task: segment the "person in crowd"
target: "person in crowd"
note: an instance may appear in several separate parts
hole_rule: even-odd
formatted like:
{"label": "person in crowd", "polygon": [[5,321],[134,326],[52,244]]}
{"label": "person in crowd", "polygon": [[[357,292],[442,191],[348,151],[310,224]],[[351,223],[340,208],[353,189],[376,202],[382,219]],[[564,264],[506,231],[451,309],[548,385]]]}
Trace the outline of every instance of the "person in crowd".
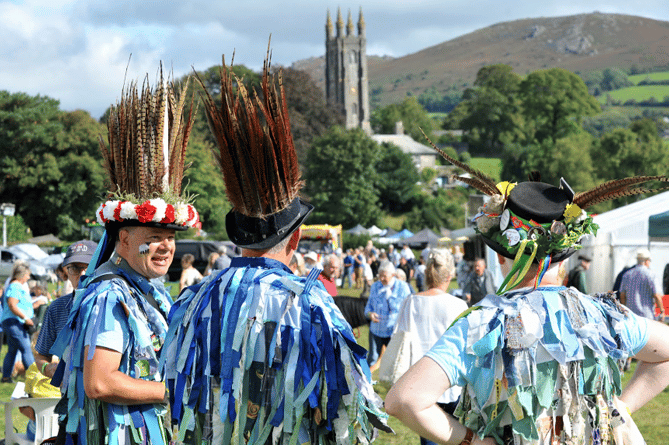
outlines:
{"label": "person in crowd", "polygon": [[322,269],[322,267],[318,259],[318,255],[317,253],[313,251],[309,251],[303,256],[305,263],[305,269],[308,273],[309,272],[313,269]]}
{"label": "person in crowd", "polygon": [[290,260],[289,265],[290,270],[298,277],[303,277],[307,275],[307,272],[305,266],[305,262],[302,255],[298,252],[295,252]]}
{"label": "person in crowd", "polygon": [[589,269],[591,264],[592,259],[588,256],[584,254],[582,254],[577,257],[579,264],[570,271],[567,278],[566,287],[575,287],[578,291],[582,293],[587,294],[586,278],[586,273]]}
{"label": "person in crowd", "polygon": [[364,255],[362,247],[358,247],[355,251],[354,259],[355,281],[355,288],[358,289],[364,288],[365,274],[365,269],[367,262],[367,260]]}
{"label": "person in crowd", "polygon": [[21,355],[21,360],[25,370],[34,362],[30,339],[30,328],[36,327],[33,321],[34,313],[34,307],[30,296],[25,287],[31,273],[29,265],[21,263],[13,268],[9,283],[2,296],[2,312],[1,325],[8,348],[4,358],[1,383],[12,383],[12,375],[18,351]]}
{"label": "person in crowd", "polygon": [[207,265],[203,274],[203,276],[207,276],[211,274],[213,270],[217,270],[215,268],[215,263],[219,256],[220,256],[219,252],[211,252],[208,257]]}
{"label": "person in crowd", "polygon": [[221,246],[218,251],[219,256],[214,263],[214,270],[224,270],[229,267],[231,262],[231,258],[228,254],[228,250],[225,246]]}
{"label": "person in crowd", "polygon": [[[427,289],[405,299],[399,311],[394,331],[392,335],[404,337],[403,341],[408,343],[410,347],[401,350],[387,349],[382,359],[384,363],[388,361],[392,363],[404,359],[399,355],[408,350],[410,354],[409,361],[410,366],[414,364],[425,355],[460,314],[467,310],[468,306],[464,301],[448,293],[450,283],[455,273],[455,269],[453,257],[447,249],[433,248],[428,255],[428,260],[425,270],[425,276]],[[438,397],[437,406],[449,414],[453,414],[460,396],[461,387],[451,387]],[[421,436],[420,441],[422,445],[435,443]]]}
{"label": "person in crowd", "polygon": [[69,294],[75,290],[71,286],[71,284],[67,277],[67,274],[62,263],[57,266],[56,270],[56,274],[58,278],[58,282],[56,292],[56,297],[58,297]]}
{"label": "person in crowd", "polygon": [[[133,83],[109,111],[108,128],[110,136],[109,145],[101,144],[105,170],[112,188],[96,213],[98,222],[106,227],[103,236],[75,295],[69,317],[50,352],[61,359],[54,383],[63,389],[64,418],[57,443],[118,445],[143,443],[166,445],[170,432],[167,405],[168,396],[162,374],[158,368],[158,358],[167,333],[167,317],[172,305],[172,299],[160,279],[167,273],[175,254],[175,231],[201,227],[197,211],[187,199],[181,197],[185,155],[193,117],[191,108],[178,98],[187,96],[188,80],[184,81],[180,92],[174,91],[172,83],[164,80],[161,69],[157,88],[153,89],[146,80],[140,92]],[[145,117],[145,125],[140,128],[136,126],[140,114]],[[115,155],[122,152],[126,155],[119,158]],[[164,156],[165,152],[180,155]]]}
{"label": "person in crowd", "polygon": [[655,319],[655,309],[658,308],[661,319],[664,318],[665,313],[662,298],[662,294],[657,290],[655,276],[650,268],[651,257],[650,252],[643,248],[638,250],[636,255],[637,265],[624,274],[622,279],[620,291],[620,299],[621,303],[627,306],[636,315],[650,319]]}
{"label": "person in crowd", "polygon": [[415,256],[408,244],[404,244],[400,252],[400,257],[405,259],[408,264],[409,264],[412,268],[415,261]]}
{"label": "person in crowd", "polygon": [[473,272],[469,275],[469,279],[465,285],[463,291],[466,300],[471,307],[483,299],[487,295],[495,293],[496,288],[492,274],[489,269],[487,269],[485,260],[482,258],[475,258]]}
{"label": "person in crowd", "polygon": [[[47,309],[35,345],[35,362],[40,373],[49,378],[53,377],[58,365],[58,359],[52,355],[50,351],[56,340],[57,336],[66,324],[73,303],[74,291],[60,297],[51,303]],[[72,288],[76,289],[90,262],[98,244],[89,240],[80,240],[70,245],[67,250],[62,265]]]}
{"label": "person in crowd", "polygon": [[370,291],[372,285],[374,281],[374,276],[373,271],[371,266],[372,258],[369,256],[363,264],[362,273],[362,281],[363,279],[362,291],[359,297],[362,298],[368,298]]}
{"label": "person in crowd", "polygon": [[[426,289],[425,284],[426,260],[421,256],[418,260],[417,264],[414,268],[414,276],[416,287],[418,292],[422,292]],[[427,256],[429,259],[429,251]]]}
{"label": "person in crowd", "polygon": [[623,268],[616,276],[612,290],[612,291],[617,293],[616,294],[617,298],[619,298],[620,287],[622,283],[622,279],[625,273],[634,267],[633,263],[630,265],[625,265]]}
{"label": "person in crowd", "polygon": [[410,281],[413,277],[414,270],[412,266],[409,261],[404,256],[400,256],[400,263],[398,267],[396,268],[402,269],[407,277],[407,281]]}
{"label": "person in crowd", "polygon": [[333,297],[338,295],[337,291],[336,280],[339,268],[339,257],[335,254],[327,254],[323,259],[323,268],[318,278],[323,284],[328,293]]}
{"label": "person in crowd", "polygon": [[[621,193],[638,193],[634,186],[649,180],[643,177],[610,182],[577,195],[563,179],[559,187],[540,182],[538,173],[533,171],[530,182],[494,184],[488,177],[464,165],[473,178],[467,182],[491,197],[476,217],[476,228],[485,243],[495,251],[505,278],[497,294],[489,295],[458,318],[423,358],[410,368],[389,391],[385,401],[386,410],[427,439],[443,443],[481,444],[514,443],[564,443],[601,444],[603,439],[620,441],[623,435],[632,436],[618,443],[643,443],[628,411],[633,412],[669,385],[669,327],[638,316],[621,306],[608,294],[589,296],[562,285],[565,275],[564,260],[576,251],[583,236],[595,233],[597,226],[584,210],[594,203],[611,199]],[[464,387],[454,418],[435,405],[442,393],[453,386]],[[634,375],[620,397],[621,381],[617,361],[629,355],[641,360]],[[441,154],[453,163],[459,162]],[[669,178],[653,177],[665,181]]]}
{"label": "person in crowd", "polygon": [[[376,434],[372,424],[382,427],[385,416],[379,411],[362,349],[354,344],[352,330],[318,280],[319,269],[313,268],[306,278],[295,276],[287,267],[299,244],[302,224],[313,208],[297,196],[301,186],[297,159],[287,119],[283,89],[276,89],[267,63],[262,76],[260,96],[251,96],[225,65],[221,69],[221,103],[239,105],[218,107],[204,86],[205,111],[219,145],[216,150],[232,209],[226,216],[226,229],[231,240],[242,249],[242,256],[233,258],[230,268],[222,275],[210,277],[197,286],[187,288],[177,301],[171,314],[169,335],[162,356],[172,403],[172,416],[183,436],[183,443],[212,444],[244,443],[248,444],[339,443],[368,442]],[[261,108],[268,114],[262,119],[258,114],[260,97],[274,105]]]}
{"label": "person in crowd", "polygon": [[669,263],[666,264],[663,273],[663,291],[664,295],[669,295]]}
{"label": "person in crowd", "polygon": [[404,299],[411,294],[408,284],[395,278],[395,267],[388,261],[381,264],[379,270],[378,280],[371,285],[369,297],[365,310],[366,317],[370,320],[369,337],[369,351],[366,359],[370,366],[375,364],[379,358],[382,348],[388,344],[393,331],[399,310]]}
{"label": "person in crowd", "polygon": [[400,266],[399,265],[400,259],[400,254],[395,248],[393,244],[388,245],[388,260],[396,267]]}
{"label": "person in crowd", "polygon": [[378,276],[378,272],[380,264],[380,260],[379,260],[374,252],[373,252],[367,257],[368,259],[368,263],[372,271],[373,279],[375,280]]}
{"label": "person in crowd", "polygon": [[354,267],[354,260],[353,256],[354,252],[350,247],[346,252],[346,254],[343,259],[342,283],[341,284],[342,288],[349,288],[353,287]]}
{"label": "person in crowd", "polygon": [[470,275],[470,268],[468,262],[464,259],[464,255],[461,251],[457,250],[454,254],[455,265],[456,269],[456,276],[457,284],[459,289],[464,289],[465,284],[469,281]]}
{"label": "person in crowd", "polygon": [[180,292],[186,287],[187,287],[200,282],[204,276],[193,266],[195,258],[192,254],[184,254],[181,259],[181,263],[182,271],[180,279]]}

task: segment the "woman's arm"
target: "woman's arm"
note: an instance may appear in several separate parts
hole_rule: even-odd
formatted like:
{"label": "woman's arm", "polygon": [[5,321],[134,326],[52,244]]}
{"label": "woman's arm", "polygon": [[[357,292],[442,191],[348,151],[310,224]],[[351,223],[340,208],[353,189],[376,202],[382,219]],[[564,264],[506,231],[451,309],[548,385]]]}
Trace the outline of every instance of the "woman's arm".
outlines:
{"label": "woman's arm", "polygon": [[669,326],[649,319],[648,323],[649,335],[648,342],[635,357],[639,362],[635,372],[622,394],[621,399],[633,413],[669,386],[669,341]]}
{"label": "woman's arm", "polygon": [[[389,391],[385,401],[385,409],[387,413],[395,417],[421,436],[436,442],[444,444],[460,444],[466,436],[468,428],[459,423],[457,419],[443,411],[436,403],[438,399],[451,385],[448,377],[440,366],[434,361],[428,357],[423,357],[402,376]],[[475,434],[471,444],[478,444],[495,445],[494,439],[490,438],[480,439]]]}
{"label": "woman's arm", "polygon": [[19,310],[18,304],[19,300],[16,298],[12,297],[8,297],[7,300],[7,305],[11,312],[15,315],[21,319],[28,321],[28,320],[32,322],[23,312],[20,308]]}

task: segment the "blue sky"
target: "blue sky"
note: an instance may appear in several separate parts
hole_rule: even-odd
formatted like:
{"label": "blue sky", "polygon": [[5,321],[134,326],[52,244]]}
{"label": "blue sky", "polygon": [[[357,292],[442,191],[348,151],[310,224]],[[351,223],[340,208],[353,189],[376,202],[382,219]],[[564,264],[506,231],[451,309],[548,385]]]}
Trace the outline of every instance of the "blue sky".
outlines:
{"label": "blue sky", "polygon": [[96,119],[119,97],[126,72],[129,79],[142,79],[147,73],[153,81],[160,60],[179,78],[194,68],[202,70],[220,62],[222,53],[228,62],[234,50],[236,63],[258,69],[262,64],[270,34],[272,38],[273,64],[289,65],[296,60],[324,54],[324,28],[327,9],[335,17],[339,7],[346,20],[349,9],[356,24],[361,6],[367,27],[368,54],[402,56],[496,23],[525,18],[561,16],[594,12],[627,14],[669,21],[669,8],[665,0],[650,0],[640,3],[627,1],[519,0],[504,2],[497,0],[368,0],[331,2],[314,0],[244,0],[195,0],[184,2],[177,0],[0,0],[0,90],[45,95],[59,100],[63,110],[85,109]]}

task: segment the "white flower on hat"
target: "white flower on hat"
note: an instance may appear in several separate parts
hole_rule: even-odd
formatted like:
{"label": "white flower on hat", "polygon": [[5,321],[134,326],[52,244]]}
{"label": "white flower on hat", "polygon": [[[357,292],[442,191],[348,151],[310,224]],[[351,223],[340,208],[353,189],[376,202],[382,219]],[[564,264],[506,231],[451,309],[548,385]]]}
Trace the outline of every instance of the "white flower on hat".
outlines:
{"label": "white flower on hat", "polygon": [[175,223],[181,225],[185,224],[189,218],[188,204],[179,203],[174,206],[175,218]]}
{"label": "white flower on hat", "polygon": [[114,212],[118,205],[120,201],[116,200],[112,200],[105,203],[105,205],[103,209],[103,216],[106,222],[107,221],[113,221],[115,220],[114,216]]}
{"label": "white flower on hat", "polygon": [[96,211],[96,218],[98,223],[100,224],[104,224],[105,222],[102,217],[102,215],[105,205],[105,203],[102,203],[98,208]]}
{"label": "white flower on hat", "polygon": [[137,215],[135,209],[136,205],[129,201],[125,201],[121,203],[120,213],[120,217],[125,220],[130,219],[137,219]]}
{"label": "white flower on hat", "polygon": [[149,203],[155,207],[156,211],[152,219],[153,222],[161,222],[165,218],[167,206],[166,202],[162,198],[149,199]]}

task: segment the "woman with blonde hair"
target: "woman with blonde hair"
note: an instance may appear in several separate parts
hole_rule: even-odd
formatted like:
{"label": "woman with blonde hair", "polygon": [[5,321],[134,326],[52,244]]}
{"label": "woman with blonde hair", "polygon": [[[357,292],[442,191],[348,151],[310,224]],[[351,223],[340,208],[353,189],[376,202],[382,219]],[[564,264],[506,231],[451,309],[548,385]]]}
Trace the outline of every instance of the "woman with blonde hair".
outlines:
{"label": "woman with blonde hair", "polygon": [[[409,296],[400,309],[393,336],[382,358],[380,369],[380,379],[394,382],[406,370],[424,356],[460,314],[468,308],[465,301],[453,296],[447,292],[455,273],[454,258],[447,249],[434,248],[430,250],[425,271],[426,290]],[[454,387],[446,391],[439,397],[438,406],[451,415],[456,408],[461,388]],[[432,444],[433,442],[421,437],[421,444]]]}

